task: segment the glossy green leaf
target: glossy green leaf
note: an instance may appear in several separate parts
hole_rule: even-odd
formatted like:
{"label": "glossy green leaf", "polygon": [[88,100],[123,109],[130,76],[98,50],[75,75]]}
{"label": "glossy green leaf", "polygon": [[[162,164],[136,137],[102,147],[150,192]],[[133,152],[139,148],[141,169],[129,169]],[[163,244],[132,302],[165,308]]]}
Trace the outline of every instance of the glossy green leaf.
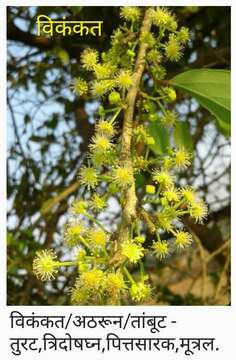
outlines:
{"label": "glossy green leaf", "polygon": [[187,122],[178,121],[175,126],[173,136],[174,134],[174,139],[176,147],[183,147],[188,150],[192,152],[193,150],[193,145],[192,136],[191,136],[189,123]]}
{"label": "glossy green leaf", "polygon": [[146,180],[144,175],[142,174],[136,174],[135,177],[135,183],[137,188],[140,188],[144,186]]}
{"label": "glossy green leaf", "polygon": [[156,122],[153,122],[149,124],[149,132],[154,139],[155,140],[155,144],[149,146],[151,150],[158,154],[162,154],[166,152],[169,146],[169,134],[166,128],[165,128],[160,124]]}
{"label": "glossy green leaf", "polygon": [[211,113],[216,117],[217,125],[220,130],[223,129],[225,134],[229,136],[230,132],[230,71],[225,70],[203,69],[190,70],[177,75],[172,79],[170,83],[174,86],[182,90],[187,92],[195,97],[197,101]]}

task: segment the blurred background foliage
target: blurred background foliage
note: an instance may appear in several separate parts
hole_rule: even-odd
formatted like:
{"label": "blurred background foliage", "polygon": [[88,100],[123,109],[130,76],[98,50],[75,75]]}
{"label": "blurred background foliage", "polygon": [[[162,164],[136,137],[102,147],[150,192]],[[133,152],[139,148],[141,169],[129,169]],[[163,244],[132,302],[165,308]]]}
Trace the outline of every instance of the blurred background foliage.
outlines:
{"label": "blurred background foliage", "polygon": [[[84,97],[78,98],[70,89],[72,79],[77,76],[88,76],[79,64],[80,52],[88,46],[103,51],[109,46],[109,38],[113,31],[119,24],[119,7],[39,7],[9,6],[7,17],[8,65],[7,69],[8,139],[8,238],[8,305],[57,305],[68,304],[68,292],[76,275],[71,268],[67,269],[54,281],[45,284],[37,280],[31,271],[32,261],[36,251],[43,248],[55,248],[62,258],[66,259],[72,256],[63,245],[63,226],[66,220],[66,213],[72,200],[82,192],[76,179],[78,171],[85,157],[89,142],[94,130],[94,114],[99,105],[98,100]],[[216,304],[227,305],[230,301],[229,271],[230,267],[229,241],[230,237],[230,140],[217,127],[213,116],[193,99],[180,92],[178,98],[173,106],[181,117],[170,140],[175,145],[184,145],[194,152],[194,165],[187,171],[180,173],[178,180],[179,184],[193,184],[208,202],[210,213],[205,226],[190,222],[186,217],[186,225],[194,235],[195,245],[189,250],[178,256],[170,257],[163,263],[147,258],[146,265],[150,275],[154,292],[153,304],[187,305]],[[203,68],[230,69],[230,7],[204,7],[173,7],[181,25],[187,26],[191,31],[192,39],[185,51],[184,56],[178,64],[172,63],[167,65],[167,80],[187,69]],[[49,38],[36,36],[36,18],[37,14],[45,14],[54,19],[60,19],[64,16],[71,20],[104,20],[102,37],[57,37]],[[103,216],[103,220],[110,227],[121,217],[114,197],[109,202],[110,206]],[[157,144],[156,152],[163,152],[168,144],[168,136],[163,128],[155,128]],[[137,179],[137,186],[142,186],[148,179],[143,176]]]}

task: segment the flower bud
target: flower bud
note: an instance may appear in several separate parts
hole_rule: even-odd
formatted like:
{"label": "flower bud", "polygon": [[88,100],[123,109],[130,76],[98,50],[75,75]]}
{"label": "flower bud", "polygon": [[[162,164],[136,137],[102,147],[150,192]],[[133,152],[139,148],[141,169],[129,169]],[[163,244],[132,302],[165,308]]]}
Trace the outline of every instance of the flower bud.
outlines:
{"label": "flower bud", "polygon": [[167,98],[166,97],[167,102],[171,103],[172,102],[176,100],[176,93],[174,89],[170,87],[166,87],[164,90],[164,92]]}
{"label": "flower bud", "polygon": [[114,91],[110,93],[108,99],[110,104],[117,104],[119,103],[121,99],[120,97],[120,93],[115,91]]}
{"label": "flower bud", "polygon": [[153,185],[146,185],[146,193],[149,194],[155,194],[156,190],[155,186]]}
{"label": "flower bud", "polygon": [[127,55],[132,58],[136,57],[135,56],[135,52],[130,49],[127,50]]}

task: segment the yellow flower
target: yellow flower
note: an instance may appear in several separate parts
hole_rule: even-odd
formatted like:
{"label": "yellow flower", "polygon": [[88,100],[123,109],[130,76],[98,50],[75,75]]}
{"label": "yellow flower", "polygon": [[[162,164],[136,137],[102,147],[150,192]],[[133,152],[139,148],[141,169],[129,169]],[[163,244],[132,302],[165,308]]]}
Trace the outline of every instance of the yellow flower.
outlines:
{"label": "yellow flower", "polygon": [[168,214],[165,212],[159,212],[161,213],[157,213],[157,218],[158,224],[160,227],[168,232],[172,230],[172,222],[173,218]]}
{"label": "yellow flower", "polygon": [[147,168],[149,164],[149,161],[142,156],[135,156],[133,159],[133,163],[136,170],[143,170]]}
{"label": "yellow flower", "polygon": [[167,171],[165,170],[160,170],[162,171],[158,171],[154,172],[153,177],[154,182],[155,182],[164,186],[165,187],[169,188],[169,187],[173,186],[174,182],[173,176]]}
{"label": "yellow flower", "polygon": [[75,305],[86,305],[90,303],[90,295],[88,289],[79,287],[77,286],[78,287],[73,287],[71,291],[71,303]]}
{"label": "yellow flower", "polygon": [[197,222],[202,223],[206,218],[208,214],[208,208],[206,204],[203,200],[200,200],[196,202],[191,204],[189,208],[189,212],[191,217],[193,217],[196,221]]}
{"label": "yellow flower", "polygon": [[165,192],[164,190],[163,195],[169,202],[178,202],[179,200],[179,194],[178,190],[174,187],[170,187],[172,188],[168,188]]}
{"label": "yellow flower", "polygon": [[41,281],[46,281],[54,279],[58,271],[58,269],[57,269],[59,265],[58,261],[56,261],[57,257],[56,253],[52,250],[44,250],[36,252],[36,256],[33,261],[33,272],[36,276],[37,278],[43,280]]}
{"label": "yellow flower", "polygon": [[98,58],[98,53],[95,49],[91,49],[89,48],[84,50],[81,55],[81,62],[83,67],[87,70],[93,70],[96,64],[97,64]]}
{"label": "yellow flower", "polygon": [[181,58],[182,54],[182,46],[175,34],[171,34],[168,41],[165,45],[165,53],[168,59],[173,62],[177,61]]}
{"label": "yellow flower", "polygon": [[75,200],[72,204],[70,210],[74,215],[85,215],[87,212],[88,203],[86,201],[82,200]]}
{"label": "yellow flower", "polygon": [[89,305],[93,304],[97,305],[101,302],[102,296],[104,292],[105,279],[106,277],[102,270],[94,268],[94,269],[87,271],[88,270],[83,271],[80,275],[76,280],[75,285],[71,291],[71,299],[72,303],[79,305]]}
{"label": "yellow flower", "polygon": [[196,193],[192,187],[188,186],[185,187],[181,189],[181,193],[184,199],[185,200],[190,204],[195,203],[196,199]]}
{"label": "yellow flower", "polygon": [[86,81],[79,77],[74,79],[73,78],[72,85],[72,89],[76,94],[81,96],[87,93],[88,91],[88,85]]}
{"label": "yellow flower", "polygon": [[108,138],[103,135],[97,134],[92,138],[92,143],[89,145],[92,150],[98,153],[98,152],[103,154],[108,151],[111,150],[112,146],[112,145]]}
{"label": "yellow flower", "polygon": [[94,151],[94,148],[93,151],[90,155],[91,162],[92,162],[95,167],[99,167],[107,163],[107,152],[103,152],[100,150],[96,150],[96,147]]}
{"label": "yellow flower", "polygon": [[125,6],[127,7],[122,7],[120,12],[120,16],[126,20],[129,21],[136,21],[140,19],[141,13],[139,8],[135,6]]}
{"label": "yellow flower", "polygon": [[87,235],[89,244],[90,244],[96,247],[105,247],[107,240],[107,236],[106,232],[101,229],[99,229],[93,228],[92,230],[91,228]]}
{"label": "yellow flower", "polygon": [[184,44],[188,42],[190,38],[190,34],[188,28],[184,27],[181,27],[177,35],[178,38],[181,43]]}
{"label": "yellow flower", "polygon": [[76,245],[80,242],[81,237],[84,233],[85,230],[84,225],[82,222],[78,223],[74,222],[75,223],[71,223],[67,224],[67,225],[64,232],[64,237],[66,242],[69,247],[72,247]]}
{"label": "yellow flower", "polygon": [[130,262],[135,264],[136,263],[144,256],[144,250],[141,246],[130,241],[126,241],[121,245],[122,247],[122,255],[128,258]]}
{"label": "yellow flower", "polygon": [[82,224],[80,223],[81,224],[77,223],[79,224],[73,225],[68,227],[67,230],[68,235],[74,236],[75,235],[81,235],[82,231],[83,233],[84,228]]}
{"label": "yellow flower", "polygon": [[[152,71],[153,75],[156,80],[161,80],[165,79],[166,75],[167,75],[167,71],[166,70],[162,65],[158,64],[158,66],[152,69]],[[155,121],[159,119],[158,115],[157,114],[153,114],[155,120],[152,119],[151,121]]]}
{"label": "yellow flower", "polygon": [[163,160],[163,167],[166,171],[167,170],[171,168],[173,168],[173,159],[169,156],[165,156]]}
{"label": "yellow flower", "polygon": [[174,156],[174,161],[175,163],[178,168],[186,168],[191,165],[191,160],[190,162],[191,156],[191,154],[183,148],[182,149],[176,150]]}
{"label": "yellow flower", "polygon": [[132,172],[130,168],[126,167],[116,167],[118,168],[114,168],[112,172],[112,176],[115,184],[122,188],[124,188],[132,184],[133,178]]}
{"label": "yellow flower", "polygon": [[158,241],[154,242],[152,248],[154,249],[154,253],[158,259],[162,260],[163,259],[168,255],[169,251],[169,246],[167,241],[165,240],[161,240],[163,241]]}
{"label": "yellow flower", "polygon": [[175,241],[175,245],[176,245],[178,249],[182,249],[189,245],[192,241],[192,237],[190,233],[182,231],[177,231]]}
{"label": "yellow flower", "polygon": [[95,66],[94,67],[94,71],[97,78],[97,79],[101,80],[102,79],[106,79],[112,77],[113,73],[114,74],[116,67],[113,65],[109,63],[104,63],[106,64],[98,64]]}
{"label": "yellow flower", "polygon": [[119,28],[115,30],[114,29],[112,36],[111,34],[111,39],[112,39],[111,43],[113,47],[113,48],[117,46],[118,44],[118,48],[120,46],[120,42],[122,41],[124,37],[124,33],[122,32],[120,28]]}
{"label": "yellow flower", "polygon": [[112,293],[121,291],[125,289],[126,287],[122,274],[119,272],[115,272],[117,273],[111,273],[107,274],[106,283],[106,288],[108,292]]}
{"label": "yellow flower", "polygon": [[158,221],[158,226],[167,231],[168,232],[172,230],[172,221],[174,220],[178,220],[176,210],[173,208],[169,207],[163,209],[162,212],[156,213],[157,223]]}
{"label": "yellow flower", "polygon": [[91,271],[85,272],[82,273],[79,279],[79,282],[83,287],[94,290],[98,289],[103,285],[105,278],[105,276],[102,270],[98,269],[92,269]]}
{"label": "yellow flower", "polygon": [[174,89],[170,87],[167,87],[163,89],[164,93],[166,96],[167,103],[168,101],[169,103],[175,101],[176,99],[176,93]]}
{"label": "yellow flower", "polygon": [[79,173],[79,179],[82,185],[86,186],[90,189],[91,188],[95,188],[98,183],[98,175],[96,170],[92,167],[82,167]]}
{"label": "yellow flower", "polygon": [[115,81],[111,79],[105,79],[103,80],[98,80],[93,82],[92,85],[92,94],[95,96],[102,96],[106,94],[111,90],[112,90],[115,85]]}
{"label": "yellow flower", "polygon": [[110,122],[105,120],[100,120],[95,126],[96,132],[102,136],[104,136],[108,138],[111,138],[115,133],[114,125]]}
{"label": "yellow flower", "polygon": [[148,52],[147,57],[148,61],[153,63],[156,64],[160,63],[161,62],[163,57],[161,53],[156,49],[153,49]]}
{"label": "yellow flower", "polygon": [[177,118],[177,116],[175,112],[173,111],[167,110],[161,119],[162,124],[168,127],[171,127],[175,125]]}
{"label": "yellow flower", "polygon": [[91,199],[91,206],[92,210],[95,210],[93,211],[98,212],[102,210],[106,207],[106,202],[104,198],[100,196],[99,196],[95,193],[94,193]]}
{"label": "yellow flower", "polygon": [[130,289],[130,294],[133,301],[138,302],[143,301],[149,297],[150,297],[151,293],[151,290],[150,285],[146,284],[142,282],[138,282],[133,284],[132,285]]}
{"label": "yellow flower", "polygon": [[177,26],[177,24],[174,18],[174,17],[167,8],[162,7],[158,7],[156,10],[152,10],[152,12],[151,14],[154,25],[166,28],[170,27],[171,28],[174,30],[176,30]]}
{"label": "yellow flower", "polygon": [[128,89],[132,84],[132,75],[130,71],[128,70],[120,70],[120,72],[117,77],[116,80],[118,86],[122,89]]}

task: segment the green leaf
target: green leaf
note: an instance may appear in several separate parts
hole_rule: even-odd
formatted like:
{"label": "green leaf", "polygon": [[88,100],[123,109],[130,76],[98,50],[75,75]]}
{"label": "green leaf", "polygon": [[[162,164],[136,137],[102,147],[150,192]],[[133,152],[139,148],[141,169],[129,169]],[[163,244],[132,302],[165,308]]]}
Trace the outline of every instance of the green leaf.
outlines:
{"label": "green leaf", "polygon": [[191,152],[193,152],[193,145],[192,136],[191,136],[189,123],[187,122],[178,121],[175,126],[173,134],[174,136],[175,145],[178,147],[183,147]]}
{"label": "green leaf", "polygon": [[135,177],[135,183],[137,188],[140,188],[144,186],[146,180],[144,175],[142,174],[136,174]]}
{"label": "green leaf", "polygon": [[231,136],[230,135],[230,124],[228,124],[223,121],[219,118],[217,118],[217,122],[216,124],[218,129],[221,133],[227,137]]}
{"label": "green leaf", "polygon": [[148,128],[149,130],[149,132],[154,139],[155,140],[155,144],[153,145],[149,145],[150,149],[156,153],[158,154],[162,154],[166,152],[169,146],[169,134],[166,128],[165,128],[160,124],[156,122],[151,122],[153,123],[150,123]]}
{"label": "green leaf", "polygon": [[230,135],[230,103],[231,99],[230,92],[230,71],[226,70],[202,69],[198,69],[194,70],[190,70],[177,75],[169,82],[174,86],[189,93],[195,97],[198,102],[216,117],[217,126],[226,135]]}

